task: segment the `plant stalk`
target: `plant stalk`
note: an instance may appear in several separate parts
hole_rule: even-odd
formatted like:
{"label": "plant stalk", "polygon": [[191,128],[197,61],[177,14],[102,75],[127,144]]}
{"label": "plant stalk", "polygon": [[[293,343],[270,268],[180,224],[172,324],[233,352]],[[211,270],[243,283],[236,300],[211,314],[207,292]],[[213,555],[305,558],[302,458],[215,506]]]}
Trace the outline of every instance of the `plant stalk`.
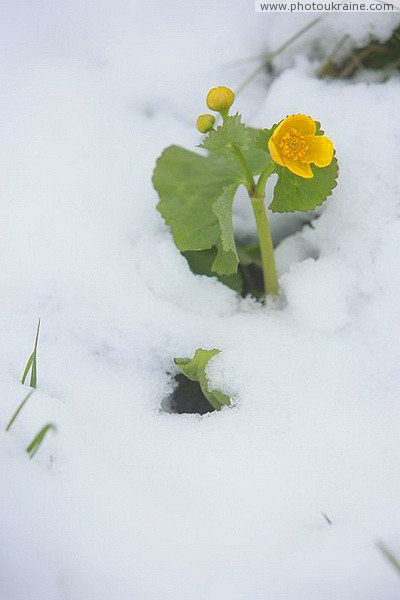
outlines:
{"label": "plant stalk", "polygon": [[273,244],[267,215],[265,205],[265,196],[254,194],[250,196],[256,223],[260,246],[265,292],[274,296],[277,296],[279,292],[277,275],[274,254]]}
{"label": "plant stalk", "polygon": [[242,168],[243,173],[246,179],[245,185],[247,190],[248,190],[249,194],[255,192],[255,183],[250,169],[240,148],[234,144],[231,144],[231,148],[238,160]]}
{"label": "plant stalk", "polygon": [[277,296],[279,292],[273,245],[265,204],[265,189],[266,183],[270,175],[274,172],[275,164],[271,161],[260,174],[256,185],[252,173],[240,148],[232,143],[231,148],[235,154],[242,168],[246,181],[244,182],[250,198],[256,222],[261,254],[264,285],[265,293]]}

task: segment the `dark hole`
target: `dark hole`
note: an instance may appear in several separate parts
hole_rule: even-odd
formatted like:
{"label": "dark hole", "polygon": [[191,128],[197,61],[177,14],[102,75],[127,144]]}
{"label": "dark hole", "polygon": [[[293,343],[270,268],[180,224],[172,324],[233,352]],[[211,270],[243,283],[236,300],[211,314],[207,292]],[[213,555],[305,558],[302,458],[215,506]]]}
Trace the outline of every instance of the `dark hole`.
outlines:
{"label": "dark hole", "polygon": [[245,297],[249,294],[257,298],[264,296],[264,283],[262,269],[257,265],[253,263],[249,265],[239,265],[239,271],[242,276],[243,280],[243,287],[242,296]]}
{"label": "dark hole", "polygon": [[214,409],[205,397],[202,392],[199,384],[190,380],[182,374],[177,374],[174,378],[177,384],[172,394],[166,399],[162,408],[166,412],[180,414],[190,413],[191,414],[198,414],[202,415],[214,411]]}

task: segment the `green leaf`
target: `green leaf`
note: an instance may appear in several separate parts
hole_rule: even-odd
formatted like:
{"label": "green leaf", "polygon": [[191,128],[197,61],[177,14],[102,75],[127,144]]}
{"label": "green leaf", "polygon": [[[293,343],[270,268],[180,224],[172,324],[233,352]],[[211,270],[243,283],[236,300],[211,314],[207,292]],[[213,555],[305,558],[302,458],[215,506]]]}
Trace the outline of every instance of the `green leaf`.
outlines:
{"label": "green leaf", "polygon": [[225,285],[228,287],[241,294],[243,289],[243,281],[239,272],[227,275],[219,275],[212,271],[212,266],[216,256],[217,251],[215,247],[210,249],[199,251],[187,251],[182,253],[188,262],[190,268],[193,273],[211,277],[215,277]]}
{"label": "green leaf", "polygon": [[192,358],[175,358],[174,361],[184,375],[192,381],[198,382],[204,395],[216,411],[219,410],[224,406],[231,404],[230,398],[219,390],[210,390],[206,371],[209,361],[216,355],[220,353],[220,350],[216,349],[206,350],[198,348]]}
{"label": "green leaf", "polygon": [[[253,175],[259,174],[263,169],[267,161],[264,150],[256,146],[257,137],[262,130],[254,129],[255,128],[245,127],[248,140],[247,148],[241,148],[242,152],[249,167]],[[237,158],[229,148],[224,148],[216,152],[219,155],[223,157],[225,164],[229,164],[234,171],[241,173]],[[214,156],[216,155],[209,149],[210,153]],[[246,181],[242,176],[240,181]]]}
{"label": "green leaf", "polygon": [[218,245],[217,255],[211,269],[220,275],[225,275],[231,273],[236,272],[239,260],[237,254],[232,221],[232,206],[237,187],[234,184],[225,188],[223,192],[214,203],[212,209],[214,213],[217,217],[221,233]]}
{"label": "green leaf", "polygon": [[314,176],[310,179],[301,177],[294,174],[286,168],[276,165],[276,172],[279,177],[274,189],[273,200],[269,207],[271,211],[278,213],[300,211],[310,211],[321,205],[331,194],[336,185],[336,181],[338,174],[338,166],[336,158],[334,158],[329,166],[323,168],[319,168],[311,165]]}
{"label": "green leaf", "polygon": [[171,227],[176,245],[181,251],[190,250],[201,250],[210,248],[218,243],[221,234],[218,219],[213,210],[213,204],[223,192],[225,188],[234,184],[238,186],[243,179],[238,166],[234,163],[228,163],[221,155],[216,154],[211,157],[205,157],[175,146],[166,149],[158,160],[153,178],[153,184],[160,197],[160,201],[157,207],[167,223]]}
{"label": "green leaf", "polygon": [[[203,156],[173,145],[165,150],[157,162],[153,177],[153,184],[161,200],[157,207],[166,222],[171,228],[176,246],[182,252],[202,251],[214,249],[214,258],[211,264],[211,269],[220,279],[237,273],[238,260],[232,225],[232,204],[238,186],[246,181],[236,156],[229,150],[211,152],[209,156]],[[249,141],[249,148],[242,151],[253,175],[260,173],[268,160],[264,152],[254,146],[258,130],[246,127],[246,134]],[[230,287],[237,290],[242,288],[242,281],[239,277],[230,282]]]}
{"label": "green leaf", "polygon": [[269,154],[268,143],[269,140],[272,134],[278,125],[279,124],[275,124],[269,129],[258,130],[257,135],[255,142],[255,146],[259,149]]}
{"label": "green leaf", "polygon": [[222,125],[218,126],[216,130],[211,130],[204,140],[200,147],[204,148],[210,151],[216,151],[225,150],[231,143],[244,150],[248,149],[250,140],[247,128],[241,121],[241,117],[238,113],[234,115],[227,117]]}
{"label": "green leaf", "polygon": [[244,246],[238,246],[238,253],[241,265],[246,266],[253,264],[258,265],[256,266],[262,267],[261,252],[259,243],[255,243]]}
{"label": "green leaf", "polygon": [[[263,170],[266,165],[268,161],[268,157],[266,157],[264,149],[257,146],[257,139],[262,130],[255,129],[251,128],[246,128],[250,139],[249,146],[248,150],[244,150],[243,153],[246,161],[253,175],[257,175]],[[266,148],[266,152],[268,153],[268,148]]]}
{"label": "green leaf", "polygon": [[226,275],[238,272],[237,271],[239,261],[236,252],[230,251],[226,252],[223,248],[221,241],[217,244],[217,254],[215,259],[212,265],[212,271],[219,275]]}

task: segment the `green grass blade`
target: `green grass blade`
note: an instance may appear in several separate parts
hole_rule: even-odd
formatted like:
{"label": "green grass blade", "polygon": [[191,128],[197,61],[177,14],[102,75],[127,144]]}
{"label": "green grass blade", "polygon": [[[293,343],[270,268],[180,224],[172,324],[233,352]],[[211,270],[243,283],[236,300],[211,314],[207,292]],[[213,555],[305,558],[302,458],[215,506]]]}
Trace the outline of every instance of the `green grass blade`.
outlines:
{"label": "green grass blade", "polygon": [[400,576],[400,562],[398,558],[394,555],[384,543],[380,542],[377,545],[378,549],[380,550],[382,554],[392,566],[398,573]]}
{"label": "green grass blade", "polygon": [[57,431],[56,427],[53,423],[48,423],[40,430],[31,442],[26,449],[26,451],[29,455],[29,458],[33,458],[36,453],[40,447],[46,435],[50,430]]}
{"label": "green grass blade", "polygon": [[21,381],[22,384],[25,384],[29,371],[31,371],[30,386],[31,387],[36,389],[37,385],[37,350],[41,320],[39,318],[37,327],[35,340],[34,347],[33,351],[29,358],[22,376]]}
{"label": "green grass blade", "polygon": [[34,357],[34,354],[33,351],[29,358],[27,363],[23,374],[21,379],[21,383],[24,384],[25,384],[26,379],[32,365]]}
{"label": "green grass blade", "polygon": [[28,400],[35,390],[33,389],[28,392],[28,393],[22,401],[8,423],[5,429],[6,432],[9,431],[14,422],[24,406]]}
{"label": "green grass blade", "polygon": [[36,390],[37,384],[37,369],[36,352],[32,363],[31,375],[30,382],[30,387],[35,388]]}
{"label": "green grass blade", "polygon": [[37,327],[35,340],[34,349],[34,353],[36,354],[38,343],[40,327],[41,322],[40,318],[39,318]]}

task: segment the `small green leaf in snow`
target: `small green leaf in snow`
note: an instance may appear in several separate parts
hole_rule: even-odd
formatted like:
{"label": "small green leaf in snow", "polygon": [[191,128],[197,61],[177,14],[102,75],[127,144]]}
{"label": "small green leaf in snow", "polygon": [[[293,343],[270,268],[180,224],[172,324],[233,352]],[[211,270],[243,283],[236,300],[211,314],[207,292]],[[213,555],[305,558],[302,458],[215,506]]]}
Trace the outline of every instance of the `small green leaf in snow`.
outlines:
{"label": "small green leaf in snow", "polygon": [[209,387],[208,377],[206,372],[209,361],[221,351],[217,349],[206,350],[198,348],[192,358],[175,358],[174,361],[184,375],[192,381],[198,382],[203,393],[215,410],[219,410],[224,406],[230,405],[231,402],[229,397],[225,394],[218,390],[211,390]]}

